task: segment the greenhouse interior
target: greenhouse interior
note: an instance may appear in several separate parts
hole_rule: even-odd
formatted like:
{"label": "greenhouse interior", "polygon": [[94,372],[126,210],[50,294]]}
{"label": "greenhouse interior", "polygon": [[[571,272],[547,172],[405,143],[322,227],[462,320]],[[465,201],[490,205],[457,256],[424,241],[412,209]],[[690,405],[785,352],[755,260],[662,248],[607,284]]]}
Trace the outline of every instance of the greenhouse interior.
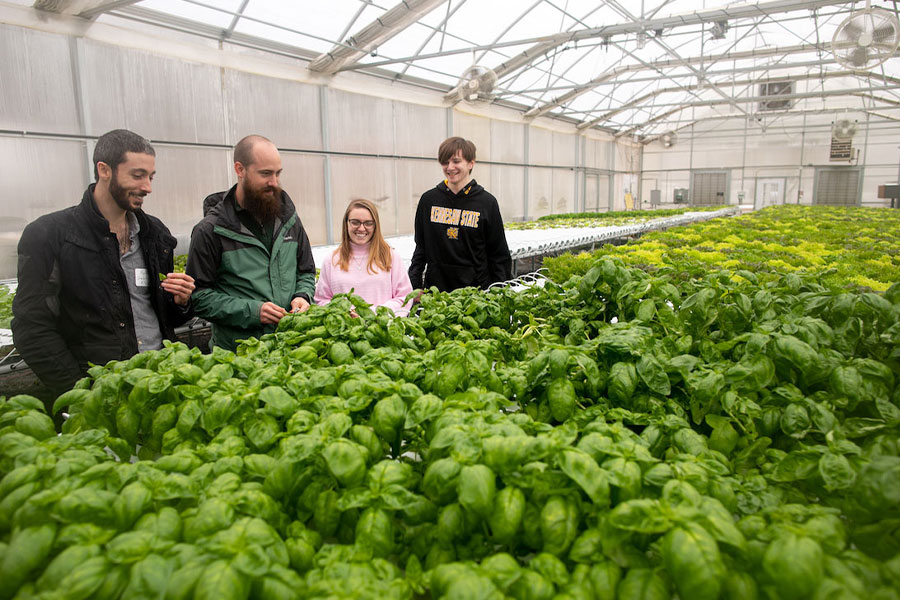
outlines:
{"label": "greenhouse interior", "polygon": [[900,7],[886,0],[0,0],[0,408],[0,600],[397,598],[404,599],[900,600]]}

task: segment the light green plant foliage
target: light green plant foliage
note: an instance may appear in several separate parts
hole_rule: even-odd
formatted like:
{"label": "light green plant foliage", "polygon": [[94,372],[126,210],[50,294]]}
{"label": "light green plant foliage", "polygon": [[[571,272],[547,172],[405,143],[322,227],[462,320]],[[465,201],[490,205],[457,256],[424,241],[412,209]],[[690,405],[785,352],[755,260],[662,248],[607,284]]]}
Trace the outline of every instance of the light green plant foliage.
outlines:
{"label": "light green plant foliage", "polygon": [[6,286],[0,285],[0,329],[7,329],[10,327],[10,323],[12,316],[12,302],[15,294],[9,290]]}
{"label": "light green plant foliage", "polygon": [[724,206],[711,206],[671,209],[595,212],[571,213],[555,215],[547,215],[531,221],[504,223],[505,229],[514,230],[549,229],[581,227],[603,227],[616,226],[640,223],[655,219],[684,214],[688,212],[706,212],[720,210]]}
{"label": "light green plant foliage", "polygon": [[591,262],[599,256],[617,256],[627,264],[649,268],[672,267],[681,272],[696,274],[713,269],[748,270],[763,278],[790,272],[814,273],[824,285],[835,288],[858,287],[883,292],[894,282],[900,281],[900,211],[885,208],[831,207],[787,205],[769,208],[739,217],[723,218],[645,235],[640,240],[621,246],[606,246],[592,254],[549,258],[544,262],[554,280],[564,281],[572,275],[584,273]]}
{"label": "light green plant foliage", "polygon": [[174,268],[175,272],[183,273],[185,270],[187,259],[186,253],[181,255],[176,255],[174,261]]}

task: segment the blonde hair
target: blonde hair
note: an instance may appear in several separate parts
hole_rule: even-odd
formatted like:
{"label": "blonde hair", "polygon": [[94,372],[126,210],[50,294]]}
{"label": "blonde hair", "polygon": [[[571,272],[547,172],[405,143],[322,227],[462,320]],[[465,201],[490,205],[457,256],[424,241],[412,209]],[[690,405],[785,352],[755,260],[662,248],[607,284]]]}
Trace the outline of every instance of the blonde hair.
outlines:
{"label": "blonde hair", "polygon": [[333,254],[337,259],[337,266],[344,271],[348,271],[351,253],[351,242],[348,229],[349,213],[356,208],[361,208],[366,210],[370,213],[375,224],[369,244],[367,267],[367,272],[375,274],[376,268],[384,273],[390,271],[392,262],[392,251],[382,235],[380,221],[377,209],[371,201],[364,199],[354,199],[349,203],[342,220],[342,232],[340,245]]}

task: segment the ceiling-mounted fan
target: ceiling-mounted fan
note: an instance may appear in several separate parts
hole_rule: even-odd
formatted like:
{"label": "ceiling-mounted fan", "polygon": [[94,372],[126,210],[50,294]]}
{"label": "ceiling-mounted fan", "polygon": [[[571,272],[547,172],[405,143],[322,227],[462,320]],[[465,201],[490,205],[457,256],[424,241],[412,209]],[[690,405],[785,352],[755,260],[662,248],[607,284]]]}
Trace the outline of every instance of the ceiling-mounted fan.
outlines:
{"label": "ceiling-mounted fan", "polygon": [[855,70],[866,70],[881,64],[893,56],[900,43],[900,24],[894,14],[882,8],[872,8],[867,0],[866,8],[853,12],[838,26],[831,43],[831,48],[837,62],[848,68]]}
{"label": "ceiling-mounted fan", "polygon": [[492,91],[498,80],[496,73],[491,68],[478,65],[471,65],[462,75],[457,85],[446,97],[454,101],[463,100],[472,103],[479,101],[488,101],[493,99]]}
{"label": "ceiling-mounted fan", "polygon": [[658,139],[661,145],[665,148],[669,148],[675,145],[677,141],[678,137],[676,131],[669,131],[660,135]]}
{"label": "ceiling-mounted fan", "polygon": [[843,118],[835,121],[832,128],[832,138],[839,140],[851,140],[857,132],[857,122],[847,118]]}

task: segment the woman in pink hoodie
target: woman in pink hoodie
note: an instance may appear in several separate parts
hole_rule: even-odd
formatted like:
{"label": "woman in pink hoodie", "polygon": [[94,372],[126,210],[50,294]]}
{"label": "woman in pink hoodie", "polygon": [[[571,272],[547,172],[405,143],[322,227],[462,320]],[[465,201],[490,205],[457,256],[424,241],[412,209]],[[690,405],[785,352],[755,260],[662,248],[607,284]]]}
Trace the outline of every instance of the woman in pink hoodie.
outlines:
{"label": "woman in pink hoodie", "polygon": [[335,294],[353,292],[374,307],[387,306],[396,316],[407,316],[412,302],[404,306],[404,299],[412,290],[410,279],[401,259],[382,236],[377,208],[369,201],[361,198],[351,201],[343,217],[341,244],[322,265],[315,293],[315,302],[320,305],[328,304]]}

